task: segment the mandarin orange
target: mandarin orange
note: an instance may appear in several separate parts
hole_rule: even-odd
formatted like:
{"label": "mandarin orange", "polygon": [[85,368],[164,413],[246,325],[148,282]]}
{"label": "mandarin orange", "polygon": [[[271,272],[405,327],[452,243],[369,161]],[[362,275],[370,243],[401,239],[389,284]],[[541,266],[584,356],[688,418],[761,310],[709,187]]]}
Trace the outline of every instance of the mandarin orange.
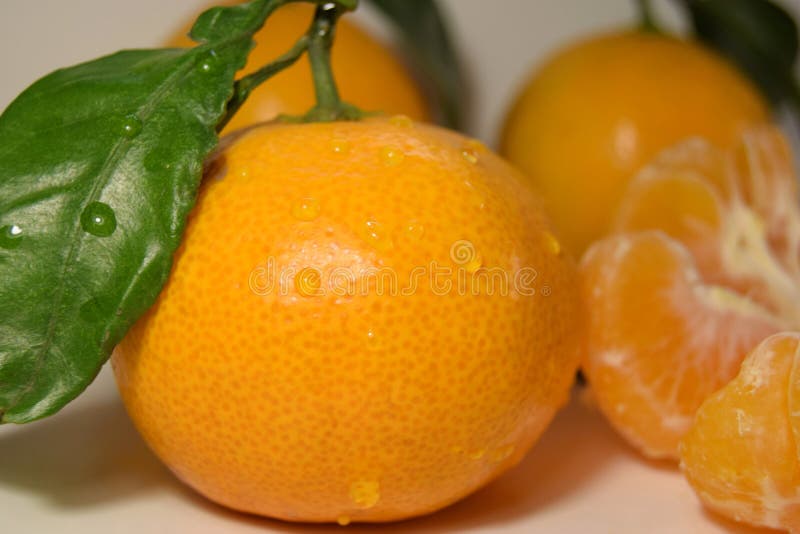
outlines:
{"label": "mandarin orange", "polygon": [[575,269],[552,234],[538,200],[518,172],[474,140],[400,117],[344,123],[260,126],[228,139],[213,161],[168,282],[154,307],[137,323],[117,349],[112,361],[122,396],[133,421],[154,451],[181,479],[212,500],[235,509],[288,520],[320,522],[389,521],[431,512],[474,491],[519,461],[537,439],[567,397],[579,358],[580,312]]}
{"label": "mandarin orange", "polygon": [[705,402],[699,410],[693,426],[680,444],[682,469],[704,504],[724,516],[753,525],[800,532],[800,380],[800,333],[781,333],[766,339],[745,359],[737,377]]}
{"label": "mandarin orange", "polygon": [[677,458],[679,440],[687,431],[701,402],[735,376],[746,353],[769,334],[800,327],[800,209],[797,198],[797,184],[786,142],[777,130],[767,126],[747,133],[738,147],[726,151],[701,140],[689,141],[662,154],[655,163],[641,172],[629,187],[614,227],[616,234],[592,247],[582,261],[584,296],[590,311],[584,369],[602,411],[627,440],[649,457]]}
{"label": "mandarin orange", "polygon": [[594,241],[607,233],[628,184],[637,171],[665,148],[693,136],[700,136],[719,146],[733,145],[745,126],[768,120],[768,107],[753,85],[722,58],[698,44],[659,34],[636,31],[622,31],[590,38],[558,52],[524,84],[523,89],[508,113],[502,133],[501,153],[527,173],[543,194],[555,225],[562,231],[566,248],[579,255]]}

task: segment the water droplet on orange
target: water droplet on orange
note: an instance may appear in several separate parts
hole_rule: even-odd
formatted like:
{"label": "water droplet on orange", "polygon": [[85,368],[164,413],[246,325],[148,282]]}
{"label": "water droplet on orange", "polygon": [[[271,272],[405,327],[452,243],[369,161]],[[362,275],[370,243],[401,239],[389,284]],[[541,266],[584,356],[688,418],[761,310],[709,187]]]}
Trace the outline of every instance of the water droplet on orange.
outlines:
{"label": "water droplet on orange", "polygon": [[462,157],[469,163],[474,165],[479,162],[480,155],[487,151],[486,147],[479,141],[473,139],[464,142],[461,149]]}
{"label": "water droplet on orange", "polygon": [[559,256],[562,252],[562,247],[560,243],[556,237],[552,233],[548,232],[543,232],[543,238],[548,251],[555,256]]}
{"label": "water droplet on orange", "polygon": [[469,196],[474,206],[482,210],[485,208],[486,197],[484,195],[476,186],[476,185],[469,180],[464,180],[463,184],[469,191]]}
{"label": "water droplet on orange", "polygon": [[337,518],[337,523],[341,526],[346,526],[350,524],[351,523],[351,519],[347,516],[346,515],[342,515]]}
{"label": "water droplet on orange", "polygon": [[312,297],[320,295],[320,291],[322,286],[322,275],[319,269],[311,267],[307,267],[300,270],[295,277],[295,287],[299,294],[305,297]]}
{"label": "water droplet on orange", "polygon": [[364,226],[364,238],[372,247],[380,251],[387,251],[393,249],[393,242],[391,237],[382,223],[374,220],[368,220]]}
{"label": "water droplet on orange", "polygon": [[469,273],[474,273],[478,271],[483,265],[483,259],[480,253],[475,253],[473,257],[463,265],[464,269]]}
{"label": "water droplet on orange", "polygon": [[366,345],[369,351],[382,351],[385,347],[384,339],[377,334],[374,330],[370,329],[367,333],[366,338]]}
{"label": "water droplet on orange", "polygon": [[481,459],[485,456],[487,452],[485,448],[480,448],[482,449],[477,449],[473,450],[468,453],[468,457],[472,460],[476,461]]}
{"label": "water droplet on orange", "polygon": [[515,449],[514,445],[509,444],[505,446],[495,449],[491,452],[490,457],[491,461],[495,463],[501,463],[512,455]]}
{"label": "water droplet on orange", "polygon": [[480,154],[487,153],[488,149],[485,144],[480,141],[476,139],[470,139],[465,141],[463,145],[464,149],[471,151],[478,155]]}
{"label": "water droplet on orange", "polygon": [[388,146],[381,149],[381,156],[383,161],[386,166],[396,166],[402,163],[405,159],[405,153],[401,150],[397,148]]}
{"label": "water droplet on orange", "polygon": [[392,125],[403,128],[408,128],[412,127],[414,123],[412,119],[405,115],[395,115],[388,120]]}
{"label": "water droplet on orange", "polygon": [[303,221],[311,221],[315,219],[320,215],[321,209],[320,202],[314,198],[308,197],[300,200],[292,207],[292,216],[297,219]]}
{"label": "water droplet on orange", "polygon": [[349,495],[352,501],[358,508],[367,509],[374,507],[380,499],[380,486],[377,480],[363,480],[354,482],[350,486],[349,491]]}
{"label": "water droplet on orange", "polygon": [[419,242],[424,236],[425,232],[425,228],[419,221],[415,220],[410,220],[403,226],[402,231],[402,235],[409,240]]}
{"label": "water droplet on orange", "polygon": [[333,152],[340,155],[347,155],[351,149],[351,145],[349,141],[341,139],[335,139],[331,141],[331,147]]}

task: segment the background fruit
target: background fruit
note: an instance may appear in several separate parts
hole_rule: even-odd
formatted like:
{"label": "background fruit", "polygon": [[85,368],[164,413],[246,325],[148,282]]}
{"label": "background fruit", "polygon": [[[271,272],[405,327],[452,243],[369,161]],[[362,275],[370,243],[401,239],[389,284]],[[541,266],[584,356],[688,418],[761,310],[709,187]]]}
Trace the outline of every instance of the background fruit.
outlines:
{"label": "background fruit", "polygon": [[688,479],[704,503],[712,509],[728,517],[755,525],[797,532],[800,528],[800,454],[798,447],[800,428],[800,333],[786,333],[770,337],[758,346],[745,360],[737,377],[703,404],[692,428],[681,444],[682,467]]}
{"label": "background fruit", "polygon": [[[292,520],[321,521],[385,521],[431,512],[471,492],[520,460],[565,400],[575,371],[580,323],[574,269],[549,230],[537,200],[517,172],[478,143],[449,132],[399,118],[351,123],[263,126],[227,143],[207,178],[169,282],[154,308],[130,331],[112,359],[121,392],[133,420],[150,446],[179,477],[212,499],[232,508]],[[357,296],[338,294],[329,274],[334,269],[354,274]],[[435,283],[431,269],[418,279],[417,290],[404,294],[415,270],[434,266],[452,269]],[[508,295],[489,288],[486,275],[499,270],[512,278]],[[398,291],[382,290],[366,273],[395,274]],[[266,290],[266,267],[289,275],[284,284]],[[528,268],[537,271],[527,282],[513,276]],[[535,281],[536,295],[521,293]]]}
{"label": "background fruit", "polygon": [[627,184],[637,170],[664,148],[691,136],[700,136],[719,146],[732,145],[745,125],[768,119],[768,110],[754,87],[722,59],[696,44],[657,34],[630,31],[592,38],[560,52],[529,80],[508,114],[502,134],[501,153],[527,173],[544,195],[556,227],[560,229],[568,249],[580,255],[590,243],[606,233]]}
{"label": "background fruit", "polygon": [[585,255],[581,267],[584,295],[589,313],[584,369],[601,410],[626,439],[649,457],[676,458],[679,444],[703,401],[735,376],[746,353],[771,333],[800,327],[800,210],[797,204],[797,186],[787,145],[778,130],[767,128],[749,131],[737,148],[723,151],[697,139],[669,150],[636,177],[622,200],[614,235],[594,245]]}
{"label": "background fruit", "polygon": [[[340,94],[343,99],[367,111],[383,111],[387,113],[404,114],[416,120],[426,120],[429,116],[423,94],[402,63],[390,50],[350,21],[346,15],[337,25],[335,44],[332,51],[332,65]],[[316,103],[308,58],[304,55],[296,64],[280,73],[258,88],[226,127],[227,132],[259,122],[271,120],[280,114],[300,115],[307,111]],[[297,39],[307,31],[313,17],[314,6],[304,3],[284,5],[270,17],[265,25],[255,36],[257,45],[251,54],[242,73],[247,74],[273,61],[290,49]],[[186,47],[195,45],[187,36],[191,26],[187,24],[169,40],[168,46]]]}

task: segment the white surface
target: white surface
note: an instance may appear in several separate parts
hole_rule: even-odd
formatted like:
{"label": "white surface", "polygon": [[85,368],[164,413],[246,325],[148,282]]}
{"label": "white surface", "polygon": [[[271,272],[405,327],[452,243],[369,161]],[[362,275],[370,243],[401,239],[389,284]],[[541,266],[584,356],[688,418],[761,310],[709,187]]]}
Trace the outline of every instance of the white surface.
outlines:
{"label": "white surface", "polygon": [[0,532],[7,534],[242,534],[342,532],[419,533],[471,532],[476,533],[563,534],[691,534],[754,533],[758,531],[735,526],[705,514],[678,472],[669,466],[646,463],[627,448],[598,415],[576,397],[522,464],[488,487],[449,508],[425,518],[385,526],[351,525],[346,532],[335,526],[293,525],[229,512],[204,500],[176,481],[143,444],[129,421],[117,396],[111,373],[107,369],[84,396],[50,419],[19,428],[0,427]]}
{"label": "white surface", "polygon": [[[233,514],[204,501],[179,484],[147,450],[127,420],[107,369],[85,395],[54,417],[29,426],[0,428],[0,534],[139,533],[195,534],[335,531],[338,527],[296,526]],[[578,402],[572,402],[521,466],[479,493],[431,517],[381,528],[352,526],[353,531],[408,532],[481,532],[585,534],[756,532],[722,522],[705,514],[676,469],[645,463],[629,451],[597,415]],[[51,70],[123,48],[155,46],[206,0],[0,0],[0,109],[32,81]],[[474,132],[492,144],[503,113],[521,78],[550,51],[573,37],[632,21],[631,0],[445,0],[476,87]],[[378,24],[374,14],[361,14],[370,27]],[[796,12],[800,12],[800,0],[784,0]],[[676,23],[676,13],[667,11],[667,19]]]}

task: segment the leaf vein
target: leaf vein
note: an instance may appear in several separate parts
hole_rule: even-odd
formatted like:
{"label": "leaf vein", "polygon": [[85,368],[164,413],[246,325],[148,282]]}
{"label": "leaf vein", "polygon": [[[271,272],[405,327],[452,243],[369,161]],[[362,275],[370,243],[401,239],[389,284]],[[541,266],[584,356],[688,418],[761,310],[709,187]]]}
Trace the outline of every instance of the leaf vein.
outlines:
{"label": "leaf vein", "polygon": [[[80,222],[76,221],[72,230],[70,245],[64,260],[58,280],[54,303],[48,324],[47,332],[40,351],[35,355],[36,365],[26,385],[5,408],[6,413],[14,408],[25,395],[32,390],[48,354],[52,353],[51,348],[54,342],[58,315],[63,302],[66,276],[74,269],[75,259],[84,242]],[[196,67],[200,57],[199,50],[210,47],[206,45],[202,45],[191,50],[187,55],[193,55],[192,60],[185,63],[182,68],[178,68],[161,83],[151,97],[140,106],[135,115],[144,122],[150,117],[163,97],[178,85],[189,72]],[[114,167],[126,154],[128,148],[134,143],[132,139],[121,137],[112,150],[98,174],[98,179],[81,209],[85,209],[91,202],[96,200],[108,184],[113,174]]]}

